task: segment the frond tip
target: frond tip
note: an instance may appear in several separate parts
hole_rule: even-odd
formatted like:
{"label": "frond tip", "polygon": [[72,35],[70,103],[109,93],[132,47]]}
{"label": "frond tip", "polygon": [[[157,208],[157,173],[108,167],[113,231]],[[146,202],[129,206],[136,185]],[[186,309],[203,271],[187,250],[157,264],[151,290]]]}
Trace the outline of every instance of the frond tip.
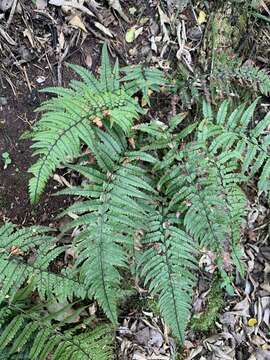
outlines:
{"label": "frond tip", "polygon": [[182,344],[184,341],[184,332],[189,317],[191,305],[193,288],[196,282],[196,278],[194,274],[196,267],[196,261],[195,254],[196,244],[192,238],[186,233],[175,226],[168,224],[164,218],[160,214],[155,214],[149,223],[150,230],[145,239],[144,244],[146,248],[141,257],[139,267],[141,274],[151,293],[158,296],[158,302],[161,313],[167,323],[171,328],[173,333],[179,340]]}

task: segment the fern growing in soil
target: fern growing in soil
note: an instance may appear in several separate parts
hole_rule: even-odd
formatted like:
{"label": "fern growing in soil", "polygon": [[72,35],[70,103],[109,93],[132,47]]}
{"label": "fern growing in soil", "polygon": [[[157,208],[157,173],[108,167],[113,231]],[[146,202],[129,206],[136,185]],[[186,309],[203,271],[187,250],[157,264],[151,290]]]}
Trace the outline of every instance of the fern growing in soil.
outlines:
{"label": "fern growing in soil", "polygon": [[79,155],[82,143],[86,144],[91,151],[93,150],[93,127],[102,126],[102,122],[108,120],[111,126],[117,125],[127,134],[130,130],[134,122],[144,112],[132,95],[141,90],[147,101],[148,98],[148,90],[154,90],[165,81],[162,74],[159,70],[145,69],[141,66],[122,68],[125,75],[121,79],[117,60],[112,70],[109,60],[107,47],[105,44],[102,51],[102,61],[99,79],[95,78],[88,70],[76,65],[68,65],[81,77],[82,81],[71,80],[69,88],[47,88],[43,91],[57,96],[45,102],[38,110],[44,113],[36,126],[33,137],[34,143],[33,147],[35,155],[39,157],[38,161],[30,168],[30,172],[34,175],[29,184],[30,196],[32,203],[36,203],[44,189],[48,179],[60,164]]}
{"label": "fern growing in soil", "polygon": [[[49,90],[58,95],[40,107],[45,112],[36,127],[33,136],[35,153],[40,157],[30,170],[34,175],[30,182],[30,194],[33,202],[37,201],[43,190],[48,179],[61,164],[80,175],[80,183],[59,193],[75,196],[75,203],[63,211],[61,215],[72,215],[72,219],[62,230],[65,234],[76,228],[72,245],[75,251],[74,265],[57,273],[51,271],[50,264],[65,251],[65,247],[58,244],[57,239],[50,235],[49,229],[35,227],[16,231],[13,225],[7,223],[0,230],[1,299],[4,307],[9,310],[18,290],[28,282],[42,301],[91,301],[95,299],[115,328],[118,323],[119,308],[122,298],[126,295],[124,283],[127,278],[138,278],[140,282],[157,301],[162,316],[179,342],[183,344],[186,326],[189,320],[198,264],[198,254],[201,248],[207,248],[216,254],[216,264],[229,291],[228,279],[231,275],[233,263],[243,275],[239,245],[241,237],[241,227],[245,220],[246,196],[242,188],[253,177],[257,177],[260,191],[269,192],[269,115],[256,123],[254,113],[257,101],[248,106],[244,105],[231,110],[228,102],[222,103],[216,114],[208,103],[204,103],[202,121],[183,126],[184,116],[178,115],[168,120],[167,124],[155,120],[149,123],[134,123],[144,112],[135,94],[141,92],[147,102],[149,90],[157,90],[165,81],[160,71],[140,67],[124,68],[125,77],[121,78],[118,63],[111,69],[106,46],[103,50],[101,76],[99,80],[86,70],[77,66],[71,66],[82,78],[82,82],[72,81],[69,89],[57,88]],[[35,332],[43,331],[39,325],[19,312],[9,326],[6,322],[0,337],[0,348],[6,348],[11,342],[11,336],[5,338],[9,332],[14,338],[23,324],[28,324],[20,338],[22,342],[16,341],[11,351],[16,351],[31,340]],[[55,359],[65,359],[65,350],[73,348],[69,338],[62,340],[62,335],[66,336],[66,330],[62,329],[48,353],[54,354]],[[91,152],[91,163],[82,156],[82,146]],[[94,331],[87,339],[91,342],[95,338]],[[87,338],[82,335],[80,341],[83,345]]]}

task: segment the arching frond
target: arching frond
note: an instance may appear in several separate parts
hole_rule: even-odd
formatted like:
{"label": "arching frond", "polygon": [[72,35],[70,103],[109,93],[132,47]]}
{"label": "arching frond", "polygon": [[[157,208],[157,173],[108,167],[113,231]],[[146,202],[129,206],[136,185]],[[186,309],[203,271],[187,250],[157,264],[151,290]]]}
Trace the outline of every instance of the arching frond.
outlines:
{"label": "arching frond", "polygon": [[[116,140],[116,134],[108,132],[98,131],[97,135],[100,141],[96,143],[95,153],[98,163],[91,166],[72,165],[73,170],[77,171],[87,179],[87,184],[80,188],[63,190],[64,194],[81,194],[86,200],[73,204],[66,212],[71,212],[80,216],[67,227],[81,226],[80,234],[75,239],[78,256],[76,266],[80,268],[81,277],[89,291],[90,295],[94,296],[108,317],[113,323],[117,323],[117,303],[119,299],[120,289],[120,284],[122,276],[120,270],[128,267],[128,257],[127,250],[132,248],[134,232],[145,227],[146,215],[148,210],[146,202],[151,202],[151,196],[154,192],[144,170],[136,164],[134,151],[130,160],[127,150],[127,144]],[[143,156],[143,152],[139,152],[138,159]]]}
{"label": "arching frond", "polygon": [[70,274],[65,270],[60,273],[54,273],[48,270],[50,263],[66,250],[63,246],[56,246],[56,240],[47,234],[50,229],[35,226],[17,230],[13,224],[7,223],[0,228],[0,280],[1,284],[0,295],[0,303],[8,297],[11,301],[18,289],[26,282],[32,282],[33,289],[37,289],[42,299],[55,298],[61,301],[68,299],[72,299],[74,295],[84,297],[85,293],[84,287],[79,282],[74,275]]}
{"label": "arching frond", "polygon": [[139,265],[140,276],[143,278],[151,293],[158,296],[158,302],[162,316],[171,329],[174,335],[183,343],[185,327],[189,318],[192,298],[193,288],[196,282],[196,277],[194,272],[196,268],[196,242],[189,235],[172,224],[162,214],[157,212],[150,217],[148,224],[149,228],[142,244],[146,247],[140,258]]}
{"label": "arching frond", "polygon": [[62,330],[60,325],[54,325],[50,320],[50,316],[41,316],[41,311],[23,309],[19,306],[15,304],[10,307],[4,306],[0,312],[8,308],[10,313],[1,324],[0,329],[0,359],[2,354],[7,358],[13,359],[23,353],[25,358],[32,360],[45,360],[49,357],[54,360],[110,360],[113,355],[113,330],[111,325],[101,323],[93,329],[84,324],[84,332],[81,327],[73,328],[66,330]]}

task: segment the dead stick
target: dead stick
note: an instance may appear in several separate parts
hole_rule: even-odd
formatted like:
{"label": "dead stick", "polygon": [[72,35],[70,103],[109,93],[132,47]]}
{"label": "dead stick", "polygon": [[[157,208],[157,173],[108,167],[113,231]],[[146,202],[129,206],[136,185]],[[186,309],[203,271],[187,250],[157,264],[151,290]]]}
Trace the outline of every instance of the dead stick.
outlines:
{"label": "dead stick", "polygon": [[7,27],[7,30],[10,25],[12,20],[17,6],[18,0],[13,0],[13,2],[9,17],[7,21],[6,29]]}

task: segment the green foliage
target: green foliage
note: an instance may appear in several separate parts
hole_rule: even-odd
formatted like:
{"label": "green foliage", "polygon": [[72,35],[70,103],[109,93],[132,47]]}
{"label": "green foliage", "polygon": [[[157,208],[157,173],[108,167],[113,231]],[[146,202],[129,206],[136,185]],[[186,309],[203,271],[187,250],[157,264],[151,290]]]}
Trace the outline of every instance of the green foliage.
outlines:
{"label": "green foliage", "polygon": [[48,270],[50,263],[65,251],[65,247],[57,246],[54,238],[46,234],[52,229],[33,226],[33,227],[16,230],[14,224],[8,223],[0,227],[0,279],[1,283],[0,296],[0,302],[3,302],[8,297],[11,301],[18,290],[23,284],[27,282],[32,284],[34,290],[36,289],[42,299],[53,298],[63,301],[67,299],[71,299],[75,296],[84,297],[85,291],[84,287],[77,281],[76,277],[69,275],[67,270],[63,269],[61,273],[54,273]]}
{"label": "green foliage", "polygon": [[85,69],[77,65],[68,65],[80,76],[83,81],[71,80],[69,88],[47,88],[42,91],[56,95],[56,96],[43,103],[39,109],[43,114],[36,126],[33,135],[33,143],[34,154],[39,158],[29,170],[33,175],[29,187],[31,202],[36,203],[44,189],[49,178],[61,164],[78,156],[80,152],[81,143],[86,144],[90,150],[94,149],[93,129],[102,124],[111,125],[116,124],[127,134],[130,130],[134,122],[143,111],[136,100],[131,96],[141,89],[148,100],[148,89],[156,90],[164,80],[161,71],[148,69],[144,70],[140,67],[124,69],[126,76],[120,80],[118,60],[111,68],[106,44],[102,51],[102,61],[99,79]]}
{"label": "green foliage", "polygon": [[[88,288],[74,276],[74,272],[63,269],[61,273],[54,273],[49,270],[50,263],[56,259],[66,249],[56,244],[56,239],[46,234],[52,229],[41,227],[31,227],[17,230],[13,224],[8,223],[0,227],[0,242],[1,246],[0,257],[1,282],[0,299],[0,359],[47,359],[49,354],[54,359],[62,360],[69,359],[105,359],[112,359],[112,327],[108,325],[99,325],[94,328],[90,328],[82,332],[81,326],[65,330],[65,321],[60,325],[53,324],[52,320],[72,307],[68,302],[74,298],[84,299]],[[47,314],[44,307],[59,303],[68,304],[54,314]],[[36,290],[39,296],[39,302],[44,301],[44,305],[36,305],[30,301],[32,295]]]}
{"label": "green foliage", "polygon": [[1,352],[0,359],[9,359],[9,360],[22,358],[32,360],[47,360],[49,355],[52,360],[69,360],[73,359],[88,360],[108,360],[112,358],[113,354],[113,333],[111,325],[105,324],[98,325],[94,328],[84,324],[84,332],[81,326],[76,326],[66,330],[62,328],[61,324],[54,324],[51,320],[51,316],[43,314],[41,309],[37,309],[22,307],[23,303],[17,304],[4,305],[0,310],[1,317],[0,332],[0,350]]}
{"label": "green foliage", "polygon": [[259,95],[269,96],[270,90],[270,76],[266,71],[251,63],[246,63],[242,64],[241,59],[237,58],[231,58],[226,54],[222,53],[215,61],[213,68],[210,75],[204,74],[197,70],[192,74],[188,73],[183,66],[179,66],[178,72],[172,88],[175,93],[181,98],[181,106],[185,109],[190,109],[193,105],[198,107],[206,94],[211,99],[213,103],[217,103],[225,98],[229,98],[239,105],[239,99],[243,99],[246,101],[254,100]]}
{"label": "green foliage", "polygon": [[[228,277],[224,268],[223,259],[226,253],[232,254],[232,258],[239,271],[243,274],[238,245],[240,240],[241,228],[245,217],[246,199],[245,195],[241,189],[241,184],[247,180],[245,176],[239,172],[239,154],[233,150],[219,153],[212,153],[212,144],[205,135],[209,125],[203,120],[199,125],[195,124],[190,125],[174,135],[173,130],[184,120],[180,117],[171,120],[169,128],[160,123],[145,124],[140,126],[140,130],[154,137],[156,141],[151,140],[151,145],[145,147],[158,152],[166,150],[161,161],[154,167],[159,179],[157,188],[164,193],[168,203],[166,209],[171,213],[170,220],[175,222],[175,216],[179,217],[180,223],[188,234],[201,246],[207,247],[216,253],[218,258],[217,263],[224,278],[224,285],[229,289]],[[193,136],[193,140],[180,149],[180,145],[184,138],[192,133],[197,126],[197,130]],[[212,113],[210,106],[205,106],[204,111],[210,118]]]}
{"label": "green foliage", "polygon": [[[127,153],[127,144],[119,128],[117,132],[113,132],[107,127],[107,133],[97,130],[96,135],[100,141],[95,147],[95,152],[97,163],[93,166],[87,166],[75,165],[70,168],[77,171],[87,179],[87,183],[84,187],[80,187],[63,190],[63,194],[83,195],[86,200],[81,202],[77,202],[64,213],[74,213],[82,216],[70,223],[68,227],[83,226],[79,236],[75,240],[78,256],[76,265],[80,267],[81,278],[90,292],[97,300],[111,321],[117,323],[116,305],[120,292],[120,282],[122,277],[120,269],[125,270],[128,266],[127,250],[133,247],[133,232],[144,227],[147,208],[143,201],[151,201],[151,195],[155,193],[145,177],[145,171],[134,163],[138,154],[134,152]],[[143,158],[144,154],[140,152],[138,157]],[[149,160],[155,161],[148,156]]]}
{"label": "green foliage", "polygon": [[210,78],[210,88],[212,91],[220,96],[228,96],[232,95],[237,96],[241,92],[245,94],[245,97],[250,96],[256,97],[258,93],[263,95],[268,96],[270,92],[270,78],[268,74],[262,69],[250,63],[246,63],[242,65],[238,59],[232,59],[229,61],[224,59],[216,62],[213,72]]}
{"label": "green foliage", "polygon": [[239,106],[229,115],[227,115],[229,105],[226,101],[221,105],[218,113],[215,118],[209,118],[205,113],[204,132],[203,136],[206,140],[211,143],[210,150],[211,154],[234,152],[236,155],[241,166],[241,173],[246,175],[251,178],[258,174],[258,185],[259,191],[264,191],[268,194],[270,187],[270,171],[269,148],[270,141],[269,130],[270,117],[268,113],[262,120],[254,120],[254,113],[258,100],[255,100],[247,109],[244,104]]}
{"label": "green foliage", "polygon": [[[144,98],[148,102],[149,90],[157,90],[163,79],[157,70],[146,70],[142,67],[124,68],[125,77],[120,80],[118,63],[111,69],[106,47],[104,46],[100,79],[96,79],[84,69],[72,65],[75,71],[81,75],[83,82],[72,81],[69,89],[54,89],[53,93],[60,95],[46,102],[41,107],[45,112],[37,126],[34,137],[37,152],[41,157],[32,169],[35,176],[30,183],[32,201],[38,198],[48,178],[61,163],[73,159],[67,166],[80,175],[81,183],[64,190],[60,194],[76,196],[76,202],[61,214],[72,214],[73,219],[62,231],[76,230],[73,245],[76,254],[74,268],[69,269],[69,280],[77,281],[78,287],[74,286],[69,294],[69,285],[62,291],[50,287],[42,292],[36,284],[37,290],[43,298],[48,296],[48,290],[55,298],[94,298],[114,325],[118,322],[118,306],[124,293],[123,282],[135,276],[157,301],[162,316],[180,342],[184,340],[185,327],[189,319],[193,292],[196,281],[197,255],[200,248],[206,248],[215,253],[217,265],[227,291],[231,290],[230,284],[232,264],[244,275],[239,246],[242,225],[245,219],[246,199],[243,187],[254,175],[258,176],[259,190],[268,193],[270,165],[268,154],[269,141],[268,128],[270,119],[269,115],[259,122],[253,117],[257,101],[249,106],[242,105],[231,112],[228,101],[221,104],[216,115],[208,103],[203,103],[203,117],[201,121],[185,125],[185,115],[175,116],[166,124],[156,121],[134,125],[134,120],[143,112],[132,96],[140,90]],[[45,266],[63,251],[56,246],[47,249]],[[85,144],[91,153],[91,163],[80,157],[74,160],[80,153],[81,142]],[[8,294],[16,280],[6,286]],[[18,285],[27,280],[26,276]],[[36,247],[42,246],[34,242]]]}
{"label": "green foliage", "polygon": [[192,297],[192,291],[196,278],[194,274],[194,269],[196,269],[196,262],[193,239],[183,231],[168,222],[161,209],[160,213],[153,214],[149,221],[149,228],[147,233],[143,242],[146,248],[139,262],[139,269],[141,268],[140,276],[145,279],[145,285],[149,285],[149,290],[153,295],[157,295],[161,314],[171,328],[174,335],[182,342],[184,341],[184,331],[189,315]]}

